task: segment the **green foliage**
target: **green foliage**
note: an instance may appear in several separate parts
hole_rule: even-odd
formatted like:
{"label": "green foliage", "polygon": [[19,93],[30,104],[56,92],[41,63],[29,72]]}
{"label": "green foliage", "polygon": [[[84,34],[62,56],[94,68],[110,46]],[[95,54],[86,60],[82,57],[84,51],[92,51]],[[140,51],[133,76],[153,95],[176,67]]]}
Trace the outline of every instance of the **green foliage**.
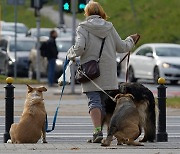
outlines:
{"label": "green foliage", "polygon": [[[36,17],[34,15],[34,9],[32,8],[30,8],[30,0],[27,0],[24,6],[17,6],[17,22],[21,22],[25,24],[28,28],[35,27],[36,27]],[[9,5],[5,2],[8,0],[1,0],[0,4],[1,6],[1,11],[0,16],[1,14],[1,20],[2,20],[9,22],[14,22],[15,18],[14,11],[14,6],[10,5]],[[55,28],[55,24],[50,21],[47,17],[41,16],[41,27]]]}
{"label": "green foliage", "polygon": [[[16,78],[15,80],[14,78],[13,84],[38,84],[40,83],[36,80],[31,80],[27,78]],[[1,75],[0,76],[0,84],[6,84],[6,80],[7,76]],[[43,83],[42,81],[41,83]]]}
{"label": "green foliage", "polygon": [[[151,1],[143,0],[97,0],[103,7],[105,11],[110,18],[109,19],[113,24],[122,38],[124,38],[129,35],[134,33],[138,33],[141,34],[141,39],[138,45],[140,45],[144,43],[155,42],[160,42],[179,43],[180,45],[180,19],[179,21],[180,15],[180,10],[179,12],[180,5],[180,1],[178,0],[149,0]],[[132,8],[134,8],[134,12]]]}

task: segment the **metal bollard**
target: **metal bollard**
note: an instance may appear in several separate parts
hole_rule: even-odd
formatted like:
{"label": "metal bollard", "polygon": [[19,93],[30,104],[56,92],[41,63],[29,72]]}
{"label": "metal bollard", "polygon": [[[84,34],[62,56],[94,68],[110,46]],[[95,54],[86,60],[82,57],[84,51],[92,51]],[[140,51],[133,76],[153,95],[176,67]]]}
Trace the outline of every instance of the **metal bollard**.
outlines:
{"label": "metal bollard", "polygon": [[166,88],[168,88],[164,85],[165,83],[165,79],[163,78],[159,78],[158,80],[159,86],[157,87],[158,91],[158,105],[159,113],[158,128],[157,138],[157,142],[167,142],[168,140],[168,135],[166,131]]}
{"label": "metal bollard", "polygon": [[14,123],[14,88],[16,88],[12,85],[13,81],[13,78],[9,77],[6,80],[7,85],[3,88],[5,88],[5,128],[4,139],[4,143],[7,143],[8,139],[10,139],[10,135],[9,133],[11,125],[12,124]]}

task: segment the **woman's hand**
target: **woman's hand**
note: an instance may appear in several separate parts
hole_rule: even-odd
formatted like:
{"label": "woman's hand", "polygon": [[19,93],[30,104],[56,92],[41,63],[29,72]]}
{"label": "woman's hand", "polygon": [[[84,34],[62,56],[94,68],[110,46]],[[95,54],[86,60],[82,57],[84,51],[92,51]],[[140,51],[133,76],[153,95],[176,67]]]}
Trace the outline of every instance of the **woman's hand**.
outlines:
{"label": "woman's hand", "polygon": [[135,44],[137,43],[140,37],[140,35],[138,34],[134,34],[129,36],[133,38],[131,39],[133,39]]}

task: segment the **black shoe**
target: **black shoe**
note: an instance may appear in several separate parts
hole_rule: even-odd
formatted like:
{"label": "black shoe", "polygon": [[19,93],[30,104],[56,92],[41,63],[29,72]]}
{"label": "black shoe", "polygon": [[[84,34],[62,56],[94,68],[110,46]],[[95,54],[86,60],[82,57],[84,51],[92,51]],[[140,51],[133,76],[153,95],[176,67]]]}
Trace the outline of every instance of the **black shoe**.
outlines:
{"label": "black shoe", "polygon": [[103,139],[103,135],[102,131],[99,131],[95,133],[94,132],[92,142],[95,143],[101,143],[102,139]]}

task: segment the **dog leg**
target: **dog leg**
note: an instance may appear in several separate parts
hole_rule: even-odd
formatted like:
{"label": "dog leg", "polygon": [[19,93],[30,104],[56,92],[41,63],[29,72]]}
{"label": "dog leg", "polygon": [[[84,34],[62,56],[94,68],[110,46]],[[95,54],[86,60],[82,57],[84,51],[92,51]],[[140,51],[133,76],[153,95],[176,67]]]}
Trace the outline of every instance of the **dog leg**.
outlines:
{"label": "dog leg", "polygon": [[114,127],[110,126],[108,133],[107,138],[102,140],[102,142],[101,146],[110,146],[111,142],[113,138],[113,135],[117,132],[117,128],[113,126]]}
{"label": "dog leg", "polygon": [[45,122],[42,130],[42,143],[47,143],[46,139],[46,135]]}
{"label": "dog leg", "polygon": [[107,136],[107,138],[102,140],[102,142],[101,146],[110,146],[111,142],[113,138],[112,134],[111,136]]}
{"label": "dog leg", "polygon": [[138,146],[145,146],[139,142],[136,142],[132,139],[126,139],[124,140],[125,144],[129,145]]}

